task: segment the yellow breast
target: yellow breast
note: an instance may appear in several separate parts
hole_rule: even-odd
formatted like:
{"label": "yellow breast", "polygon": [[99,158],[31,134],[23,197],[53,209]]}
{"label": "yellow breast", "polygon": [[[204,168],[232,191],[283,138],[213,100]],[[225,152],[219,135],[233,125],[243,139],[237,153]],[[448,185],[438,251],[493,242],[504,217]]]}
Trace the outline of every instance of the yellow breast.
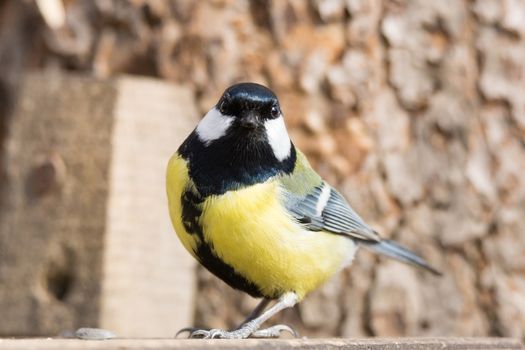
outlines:
{"label": "yellow breast", "polygon": [[[295,291],[301,298],[324,282],[341,268],[344,263],[353,257],[355,246],[351,240],[338,235],[324,232],[314,232],[306,230],[291,217],[283,207],[281,199],[281,190],[277,181],[271,181],[230,192],[220,196],[212,196],[206,199],[200,221],[204,234],[204,240],[213,247],[213,252],[223,261],[234,268],[238,273],[257,285],[264,296],[275,296],[287,291]],[[168,176],[168,195],[171,191],[170,213],[176,230],[185,247],[194,255],[193,249],[198,243],[186,233],[180,219],[180,191],[172,188],[180,186],[180,176],[188,176],[186,171],[186,175]]]}

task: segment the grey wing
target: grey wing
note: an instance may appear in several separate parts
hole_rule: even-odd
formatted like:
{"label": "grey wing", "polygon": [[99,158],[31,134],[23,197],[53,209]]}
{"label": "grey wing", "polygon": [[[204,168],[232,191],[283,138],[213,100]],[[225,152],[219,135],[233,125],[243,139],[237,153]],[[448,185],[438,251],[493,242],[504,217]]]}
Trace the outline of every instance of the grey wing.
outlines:
{"label": "grey wing", "polygon": [[325,182],[322,182],[319,186],[315,187],[308,195],[300,197],[285,191],[285,205],[288,211],[300,222],[310,230],[319,231],[323,230],[339,234],[347,235],[360,240],[378,242],[381,240],[378,234],[364,222],[354,210],[349,205],[342,195]]}
{"label": "grey wing", "polygon": [[390,240],[383,240],[373,229],[368,226],[350,206],[341,194],[324,182],[304,196],[297,196],[283,188],[285,195],[285,207],[292,215],[308,229],[314,231],[326,231],[344,235],[358,240],[367,248],[377,253],[385,255],[403,262],[408,263],[424,268],[437,275],[441,275],[441,273],[430,265],[421,257],[400,245]]}

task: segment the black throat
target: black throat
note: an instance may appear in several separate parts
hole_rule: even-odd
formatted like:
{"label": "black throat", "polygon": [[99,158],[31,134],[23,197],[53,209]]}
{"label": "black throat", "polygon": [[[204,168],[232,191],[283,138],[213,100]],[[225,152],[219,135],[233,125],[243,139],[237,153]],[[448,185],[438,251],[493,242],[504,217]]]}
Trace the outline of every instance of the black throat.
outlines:
{"label": "black throat", "polygon": [[205,145],[194,130],[180,147],[178,153],[188,161],[190,176],[202,196],[217,195],[246,186],[264,182],[271,177],[282,174],[288,174],[293,171],[296,159],[296,151],[294,146],[291,142],[290,155],[281,162],[275,156],[272,149],[265,136],[259,133],[251,135],[241,135],[242,130],[231,130],[228,134]]}

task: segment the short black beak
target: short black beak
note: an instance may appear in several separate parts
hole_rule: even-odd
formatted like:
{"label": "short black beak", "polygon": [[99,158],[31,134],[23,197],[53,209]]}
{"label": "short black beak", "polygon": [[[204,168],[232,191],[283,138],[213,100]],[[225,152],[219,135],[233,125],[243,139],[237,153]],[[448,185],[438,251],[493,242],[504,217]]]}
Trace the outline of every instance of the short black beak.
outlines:
{"label": "short black beak", "polygon": [[240,120],[240,125],[245,128],[250,129],[256,129],[259,123],[257,116],[253,113],[250,113],[246,115]]}

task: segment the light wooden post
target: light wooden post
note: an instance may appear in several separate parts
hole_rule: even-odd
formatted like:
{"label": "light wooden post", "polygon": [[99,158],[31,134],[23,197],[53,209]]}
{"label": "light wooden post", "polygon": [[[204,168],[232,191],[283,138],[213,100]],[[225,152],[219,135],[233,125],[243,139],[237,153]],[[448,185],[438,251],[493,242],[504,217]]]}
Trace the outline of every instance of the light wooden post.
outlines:
{"label": "light wooden post", "polygon": [[106,327],[121,336],[171,336],[178,328],[191,324],[195,283],[192,260],[181,246],[169,223],[165,187],[165,170],[168,159],[195,125],[198,119],[191,90],[185,87],[145,78],[124,77],[108,81],[98,81],[90,78],[38,74],[29,76],[24,80],[16,110],[9,120],[3,167],[7,178],[0,199],[0,335],[56,335],[62,331],[72,331],[79,327]]}

